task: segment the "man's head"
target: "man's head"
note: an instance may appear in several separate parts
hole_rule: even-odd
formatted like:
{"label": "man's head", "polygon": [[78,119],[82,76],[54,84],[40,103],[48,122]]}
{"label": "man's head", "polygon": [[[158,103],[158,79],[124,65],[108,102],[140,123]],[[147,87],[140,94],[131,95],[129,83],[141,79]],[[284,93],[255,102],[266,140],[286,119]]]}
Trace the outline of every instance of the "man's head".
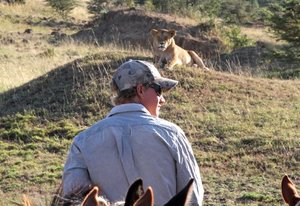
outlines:
{"label": "man's head", "polygon": [[[113,98],[113,103],[117,105],[127,103],[140,103],[144,105],[149,111],[152,115],[157,116],[159,112],[150,112],[155,109],[151,107],[155,107],[157,111],[163,102],[164,104],[164,99],[160,92],[165,92],[177,85],[178,81],[162,77],[154,65],[148,62],[139,60],[129,60],[121,65],[114,74],[112,78],[111,85],[112,92],[116,94]],[[157,100],[155,101],[154,96],[151,94],[155,94]],[[157,103],[155,106],[155,102]]]}

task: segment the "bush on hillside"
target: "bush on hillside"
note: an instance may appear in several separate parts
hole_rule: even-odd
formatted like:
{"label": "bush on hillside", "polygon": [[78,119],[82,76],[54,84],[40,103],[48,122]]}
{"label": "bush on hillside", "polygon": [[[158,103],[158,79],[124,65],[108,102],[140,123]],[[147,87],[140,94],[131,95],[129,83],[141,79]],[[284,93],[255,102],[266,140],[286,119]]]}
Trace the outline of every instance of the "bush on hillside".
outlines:
{"label": "bush on hillside", "polygon": [[243,47],[252,45],[254,43],[245,35],[241,34],[241,30],[240,27],[236,26],[232,26],[227,29],[225,29],[225,31],[223,34],[228,43],[227,43],[231,49],[235,49]]}
{"label": "bush on hillside", "polygon": [[108,12],[108,7],[107,3],[108,4],[106,0],[92,0],[88,2],[87,7],[88,11],[92,14],[96,15],[106,13]]}
{"label": "bush on hillside", "polygon": [[135,1],[133,0],[89,0],[87,3],[87,8],[89,12],[97,17],[98,16],[106,13],[114,7],[123,5],[125,6],[132,7],[135,5]]}

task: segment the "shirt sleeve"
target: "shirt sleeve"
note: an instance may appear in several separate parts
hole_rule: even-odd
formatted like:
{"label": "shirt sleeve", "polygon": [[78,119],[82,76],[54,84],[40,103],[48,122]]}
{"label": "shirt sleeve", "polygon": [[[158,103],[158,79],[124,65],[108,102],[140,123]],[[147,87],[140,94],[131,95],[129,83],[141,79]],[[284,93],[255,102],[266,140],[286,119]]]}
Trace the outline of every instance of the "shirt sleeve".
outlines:
{"label": "shirt sleeve", "polygon": [[76,142],[76,138],[70,148],[66,163],[65,163],[63,175],[63,193],[65,197],[68,197],[74,195],[78,195],[83,194],[91,188],[91,182],[87,167],[86,165],[80,149]]}
{"label": "shirt sleeve", "polygon": [[200,172],[198,165],[194,156],[192,148],[190,143],[184,134],[185,133],[180,133],[178,134],[177,155],[176,169],[177,175],[177,192],[181,191],[187,183],[191,178],[194,178],[194,185],[192,197],[191,201],[191,205],[203,205],[204,190],[201,179]]}

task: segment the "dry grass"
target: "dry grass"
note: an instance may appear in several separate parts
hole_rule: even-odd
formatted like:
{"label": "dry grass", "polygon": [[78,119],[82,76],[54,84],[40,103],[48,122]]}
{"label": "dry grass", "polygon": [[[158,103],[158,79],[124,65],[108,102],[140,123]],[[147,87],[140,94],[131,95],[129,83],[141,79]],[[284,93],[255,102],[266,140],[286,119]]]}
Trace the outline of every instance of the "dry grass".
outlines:
{"label": "dry grass", "polygon": [[[100,47],[96,45],[85,45],[72,42],[68,42],[61,44],[57,46],[51,45],[41,41],[38,47],[35,46],[36,42],[26,44],[23,48],[16,48],[16,46],[8,45],[0,50],[0,59],[2,50],[2,58],[6,60],[0,62],[0,70],[1,74],[0,81],[0,92],[3,92],[12,89],[28,82],[38,77],[46,74],[54,69],[64,65],[77,59],[81,59],[87,56],[93,56],[93,55],[108,51],[113,52],[119,52],[123,50],[120,46],[112,45],[107,45]],[[149,56],[149,51],[140,51],[140,53],[148,54]]]}
{"label": "dry grass", "polygon": [[245,35],[250,39],[267,43],[275,45],[280,45],[284,43],[281,41],[277,41],[275,37],[268,29],[269,28],[261,27],[241,27],[241,33]]}
{"label": "dry grass", "polygon": [[90,20],[93,15],[89,14],[87,10],[87,2],[90,0],[82,0],[79,2],[79,6],[78,6],[71,12],[70,16],[81,21],[86,21]]}
{"label": "dry grass", "polygon": [[[21,85],[32,80],[33,79],[45,74],[50,71],[60,66],[65,64],[78,58],[82,58],[88,54],[96,54],[99,50],[97,47],[91,46],[78,45],[73,43],[63,44],[55,47],[52,45],[40,43],[41,44],[37,47],[34,45],[36,42],[32,43],[28,43],[24,48],[18,48],[18,49],[14,46],[9,45],[5,48],[6,52],[6,61],[1,61],[0,64],[1,80],[0,91],[5,91]],[[14,77],[13,79],[10,77]]]}
{"label": "dry grass", "polygon": [[[25,6],[21,4],[10,4],[12,5],[4,4],[0,4],[0,9],[3,15],[7,15],[18,14],[19,16],[27,18],[28,17],[46,17],[55,15],[58,18],[57,14],[53,13],[53,11],[51,7],[47,6],[47,3],[43,0],[27,0]],[[88,21],[91,16],[88,12],[86,8],[86,4],[89,0],[81,0],[80,2],[79,0],[79,5],[71,12],[70,17],[74,18],[75,21]]]}
{"label": "dry grass", "polygon": [[45,6],[46,5],[45,1],[41,0],[28,0],[30,1],[26,1],[26,5],[25,6],[22,4],[10,4],[12,5],[1,3],[0,5],[0,9],[2,13],[3,11],[3,15],[16,15],[16,14],[24,17],[33,16],[38,16],[42,17],[51,14],[50,8]]}
{"label": "dry grass", "polygon": [[[105,45],[103,48],[98,45],[86,45],[69,41],[58,45],[49,43],[49,39],[54,38],[50,34],[55,27],[46,27],[40,24],[32,25],[27,25],[26,20],[33,21],[37,18],[41,19],[46,16],[53,14],[50,8],[46,6],[44,1],[40,0],[32,0],[30,1],[26,1],[26,5],[14,5],[0,4],[0,8],[4,15],[0,17],[1,24],[0,31],[0,39],[2,42],[0,49],[0,93],[19,86],[47,73],[56,68],[83,57],[100,53],[104,50],[117,51],[123,50],[121,47],[114,45]],[[71,15],[75,18],[75,22],[87,21],[90,17],[87,12],[85,7],[86,1],[82,1],[80,6],[75,9]],[[62,32],[70,34],[77,32],[77,30],[73,30],[69,28],[62,28]],[[33,30],[31,34],[24,34],[25,29],[29,28]],[[56,19],[56,21],[61,21],[63,20]]]}

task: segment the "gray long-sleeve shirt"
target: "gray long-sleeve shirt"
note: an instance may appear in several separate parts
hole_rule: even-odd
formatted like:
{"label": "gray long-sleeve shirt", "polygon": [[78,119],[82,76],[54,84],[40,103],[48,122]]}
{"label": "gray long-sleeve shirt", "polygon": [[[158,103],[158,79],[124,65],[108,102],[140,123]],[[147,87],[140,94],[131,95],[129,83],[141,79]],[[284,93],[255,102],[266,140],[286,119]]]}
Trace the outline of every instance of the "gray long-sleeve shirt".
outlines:
{"label": "gray long-sleeve shirt", "polygon": [[191,146],[181,129],[176,125],[165,120],[151,116],[147,109],[140,104],[123,104],[113,108],[106,118],[98,122],[91,127],[77,135],[72,143],[64,169],[63,178],[63,189],[65,196],[91,185],[98,185],[101,189],[101,194],[113,202],[123,200],[130,185],[138,178],[142,178],[146,189],[149,185],[153,188],[155,201],[155,205],[162,205],[166,202],[183,188],[190,178],[195,178],[192,200],[192,205],[202,205],[204,189],[203,188],[199,168],[194,157]]}

